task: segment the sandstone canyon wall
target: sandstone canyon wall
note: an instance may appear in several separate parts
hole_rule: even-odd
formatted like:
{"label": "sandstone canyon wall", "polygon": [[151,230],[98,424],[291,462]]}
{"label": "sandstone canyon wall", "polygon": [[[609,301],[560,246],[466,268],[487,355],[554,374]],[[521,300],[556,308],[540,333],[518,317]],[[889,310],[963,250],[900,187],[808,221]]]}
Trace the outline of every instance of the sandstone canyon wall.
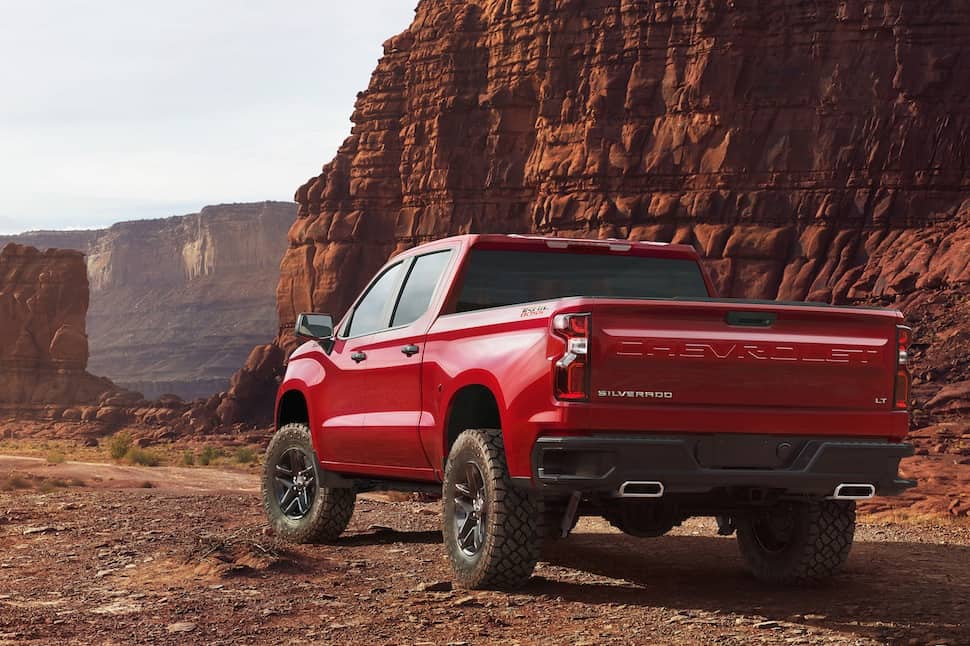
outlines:
{"label": "sandstone canyon wall", "polygon": [[10,239],[40,247],[76,248],[86,253],[91,294],[87,322],[90,347],[90,370],[151,398],[170,392],[187,399],[206,396],[228,389],[230,376],[243,364],[252,346],[272,339],[277,333],[275,290],[286,232],[296,213],[295,204],[280,202],[207,206],[200,213],[163,219],[125,222],[97,231],[34,232]]}
{"label": "sandstone canyon wall", "polygon": [[[333,160],[296,192],[300,215],[291,227],[277,294],[281,330],[303,310],[342,312],[363,284],[392,253],[428,239],[468,232],[518,232],[685,242],[698,247],[722,292],[729,296],[891,304],[904,308],[918,326],[919,384],[922,401],[938,396],[941,382],[969,379],[966,284],[970,279],[970,6],[965,2],[826,0],[817,1],[465,0],[421,0],[410,28],[384,43],[385,54],[355,106],[352,131]],[[949,402],[970,411],[970,388]],[[288,348],[293,341],[284,333],[278,342]]]}
{"label": "sandstone canyon wall", "polygon": [[5,244],[0,252],[0,437],[38,437],[48,439],[74,439],[97,443],[97,438],[122,428],[133,431],[141,442],[152,442],[220,430],[239,435],[240,427],[217,429],[214,421],[219,395],[190,404],[170,395],[150,402],[139,393],[120,388],[107,378],[94,376],[86,370],[89,352],[86,325],[89,296],[88,271],[83,254],[75,250],[48,249],[42,252],[35,248],[16,244]]}
{"label": "sandstone canyon wall", "polygon": [[43,253],[34,248],[11,244],[0,250],[0,412],[29,410],[42,413],[53,408],[96,401],[104,394],[116,390],[109,380],[94,377],[85,371],[88,355],[85,317],[89,295],[84,259],[81,253],[74,251],[50,250]]}

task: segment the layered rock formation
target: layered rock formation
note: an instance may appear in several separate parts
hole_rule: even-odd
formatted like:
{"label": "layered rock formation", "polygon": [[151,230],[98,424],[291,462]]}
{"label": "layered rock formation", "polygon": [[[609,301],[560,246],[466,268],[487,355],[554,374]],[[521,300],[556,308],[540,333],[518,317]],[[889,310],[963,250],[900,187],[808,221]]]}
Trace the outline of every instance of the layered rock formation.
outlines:
{"label": "layered rock formation", "polygon": [[[155,401],[146,400],[142,394],[119,387],[107,378],[94,376],[87,371],[88,353],[86,319],[89,297],[87,270],[83,254],[74,250],[49,249],[43,252],[17,244],[6,244],[0,252],[0,437],[35,437],[88,440],[125,428],[133,432],[141,441],[155,441],[217,430],[238,433],[240,428],[215,428],[217,408],[222,400],[219,394],[191,405],[174,396],[164,396]],[[240,385],[242,393],[254,383],[243,381]]]}
{"label": "layered rock formation", "polygon": [[170,392],[187,399],[206,396],[228,389],[230,376],[244,363],[251,348],[274,337],[277,330],[274,297],[280,259],[286,246],[284,237],[297,209],[292,203],[268,202],[205,207],[200,213],[155,220],[124,222],[99,231],[38,232],[17,236],[13,239],[40,247],[72,247],[87,253],[87,267],[91,288],[91,305],[88,314],[91,371],[111,377],[115,382],[153,398]]}
{"label": "layered rock formation", "polygon": [[0,411],[45,411],[68,405],[97,401],[102,395],[117,390],[110,381],[92,376],[85,371],[88,355],[85,316],[89,296],[83,255],[75,251],[50,250],[43,253],[33,248],[10,244],[0,250]]}
{"label": "layered rock formation", "polygon": [[[960,301],[970,274],[970,64],[963,44],[970,40],[970,6],[958,3],[925,3],[917,0],[792,2],[772,0],[757,3],[615,0],[422,0],[410,29],[385,43],[385,54],[356,105],[353,130],[332,161],[298,190],[299,216],[290,231],[278,292],[279,320],[284,331],[301,310],[340,312],[390,253],[426,240],[466,232],[516,232],[688,242],[699,249],[722,292],[729,296],[897,304],[923,323],[920,344],[932,342],[943,301]],[[931,398],[955,368],[943,360],[921,367],[923,395]]]}

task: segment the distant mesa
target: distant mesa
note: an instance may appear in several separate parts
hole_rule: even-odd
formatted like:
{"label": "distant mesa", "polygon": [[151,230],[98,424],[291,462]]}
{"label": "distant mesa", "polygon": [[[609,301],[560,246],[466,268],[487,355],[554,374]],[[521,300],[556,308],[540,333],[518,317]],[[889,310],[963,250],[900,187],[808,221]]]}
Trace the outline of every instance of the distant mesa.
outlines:
{"label": "distant mesa", "polygon": [[[10,241],[39,248],[71,248],[86,253],[86,270],[90,286],[90,303],[86,323],[88,339],[84,341],[85,320],[79,304],[88,302],[87,284],[77,295],[70,317],[45,341],[50,359],[77,363],[83,353],[91,372],[111,378],[116,383],[154,398],[169,392],[188,400],[228,390],[231,375],[244,364],[252,347],[275,337],[278,332],[275,303],[280,260],[286,247],[286,233],[296,216],[296,205],[284,201],[208,206],[195,214],[158,219],[118,223],[106,229],[86,231],[44,231],[0,238],[0,247]],[[58,259],[48,273],[61,277],[64,258],[85,266],[80,253],[59,252],[47,259]],[[32,339],[26,337],[12,342],[24,352],[34,352]],[[34,321],[45,336],[49,330]],[[73,283],[67,292],[81,289]]]}

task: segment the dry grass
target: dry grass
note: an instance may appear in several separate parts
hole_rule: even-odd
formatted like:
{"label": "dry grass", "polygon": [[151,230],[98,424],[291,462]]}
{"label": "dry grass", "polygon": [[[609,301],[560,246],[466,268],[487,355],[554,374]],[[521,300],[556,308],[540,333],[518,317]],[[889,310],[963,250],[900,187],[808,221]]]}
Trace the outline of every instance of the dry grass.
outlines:
{"label": "dry grass", "polygon": [[105,462],[105,446],[90,447],[77,440],[47,440],[25,439],[6,439],[0,441],[0,455],[33,457],[47,460],[49,456],[57,456],[58,453],[62,453],[67,461],[92,462]]}
{"label": "dry grass", "polygon": [[0,490],[9,491],[28,489],[32,487],[31,483],[26,479],[19,475],[14,474],[7,477],[0,485]]}
{"label": "dry grass", "polygon": [[[114,435],[103,438],[98,446],[85,446],[82,440],[46,440],[25,438],[0,440],[0,455],[19,456],[38,458],[50,464],[58,464],[62,462],[79,462],[102,463],[113,461],[136,464],[145,464],[129,459],[129,452],[133,447],[143,452],[147,449],[138,447],[135,435],[123,431]],[[200,444],[190,441],[153,443],[147,451],[158,459],[157,465],[191,467],[203,466],[231,470],[251,470],[260,464],[263,447],[256,444],[239,447],[223,447],[216,444]],[[124,453],[118,458],[113,457],[126,446]],[[0,483],[4,482],[0,475]]]}
{"label": "dry grass", "polygon": [[76,487],[85,487],[87,483],[77,478],[66,478],[24,477],[18,474],[11,474],[7,478],[0,480],[0,491],[36,490],[40,493],[45,494],[51,493],[58,490]]}
{"label": "dry grass", "polygon": [[208,466],[213,463],[222,456],[222,451],[210,445],[204,446],[199,455],[199,465]]}
{"label": "dry grass", "polygon": [[258,461],[258,453],[251,447],[246,446],[242,447],[238,447],[235,452],[234,456],[236,461],[241,464],[252,464]]}
{"label": "dry grass", "polygon": [[48,464],[63,464],[66,460],[66,454],[61,450],[57,449],[53,449],[48,451],[45,457]]}
{"label": "dry grass", "polygon": [[162,461],[161,456],[153,452],[137,447],[129,448],[124,457],[129,463],[144,466],[152,467],[159,466]]}

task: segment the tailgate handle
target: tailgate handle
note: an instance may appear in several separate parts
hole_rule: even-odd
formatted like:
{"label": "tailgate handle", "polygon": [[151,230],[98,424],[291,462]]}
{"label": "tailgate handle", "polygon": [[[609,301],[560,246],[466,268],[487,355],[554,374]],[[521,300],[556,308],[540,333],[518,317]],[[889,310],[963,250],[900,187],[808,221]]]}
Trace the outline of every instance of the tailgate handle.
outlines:
{"label": "tailgate handle", "polygon": [[773,313],[741,312],[727,312],[726,318],[727,324],[733,326],[760,327],[769,327],[774,324],[777,318],[777,314]]}

